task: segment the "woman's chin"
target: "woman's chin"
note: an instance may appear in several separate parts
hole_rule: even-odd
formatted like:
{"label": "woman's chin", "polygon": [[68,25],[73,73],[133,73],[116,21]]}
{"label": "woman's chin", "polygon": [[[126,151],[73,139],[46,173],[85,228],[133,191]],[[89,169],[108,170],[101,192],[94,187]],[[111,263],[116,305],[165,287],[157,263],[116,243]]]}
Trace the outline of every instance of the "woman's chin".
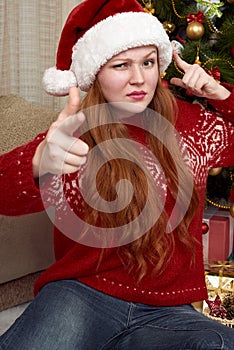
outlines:
{"label": "woman's chin", "polygon": [[112,103],[111,104],[112,109],[113,108],[115,113],[117,113],[118,118],[123,119],[128,118],[134,115],[141,113],[148,107],[143,104],[138,103],[120,102],[114,102]]}

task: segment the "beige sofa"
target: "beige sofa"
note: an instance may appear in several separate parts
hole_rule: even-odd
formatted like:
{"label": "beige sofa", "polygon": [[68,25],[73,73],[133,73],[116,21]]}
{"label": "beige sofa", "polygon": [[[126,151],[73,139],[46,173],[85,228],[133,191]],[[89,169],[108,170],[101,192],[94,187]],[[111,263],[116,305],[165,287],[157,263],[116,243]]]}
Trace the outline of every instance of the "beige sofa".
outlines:
{"label": "beige sofa", "polygon": [[[0,216],[0,310],[22,303],[29,301],[33,298],[33,285],[36,278],[54,261],[53,244],[53,231],[52,224],[46,213],[42,212],[18,217],[14,217]],[[46,108],[29,103],[20,97],[15,95],[8,95],[0,97],[0,150],[1,154],[6,152],[30,140],[40,132],[45,131],[51,123],[56,118],[57,113]]]}

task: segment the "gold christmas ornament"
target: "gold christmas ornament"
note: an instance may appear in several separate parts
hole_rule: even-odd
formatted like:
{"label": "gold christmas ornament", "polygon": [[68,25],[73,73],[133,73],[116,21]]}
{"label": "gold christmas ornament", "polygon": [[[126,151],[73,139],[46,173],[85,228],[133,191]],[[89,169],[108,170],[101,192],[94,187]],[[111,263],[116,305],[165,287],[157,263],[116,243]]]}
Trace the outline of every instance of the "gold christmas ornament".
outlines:
{"label": "gold christmas ornament", "polygon": [[186,34],[188,38],[195,41],[201,39],[204,34],[205,30],[203,24],[196,21],[192,21],[194,22],[189,23],[186,29]]}
{"label": "gold christmas ornament", "polygon": [[153,8],[152,1],[150,0],[142,0],[143,4],[145,5],[144,10],[145,12],[150,13],[153,15],[155,13],[155,9]]}
{"label": "gold christmas ornament", "polygon": [[229,211],[230,211],[230,215],[234,218],[234,203],[232,204],[231,205]]}
{"label": "gold christmas ornament", "polygon": [[222,170],[222,167],[216,167],[218,168],[213,168],[209,170],[208,174],[212,176],[216,176],[220,174]]}
{"label": "gold christmas ornament", "polygon": [[176,27],[174,23],[169,21],[164,21],[163,23],[163,27],[168,34],[170,34],[174,31]]}

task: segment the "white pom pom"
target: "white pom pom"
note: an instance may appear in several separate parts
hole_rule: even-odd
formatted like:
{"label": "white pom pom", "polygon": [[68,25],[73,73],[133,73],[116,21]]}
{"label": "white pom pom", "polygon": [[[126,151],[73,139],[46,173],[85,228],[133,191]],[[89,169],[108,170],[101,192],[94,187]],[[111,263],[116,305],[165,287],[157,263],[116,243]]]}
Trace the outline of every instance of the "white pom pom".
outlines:
{"label": "white pom pom", "polygon": [[45,71],[42,82],[44,88],[47,93],[52,95],[59,96],[63,96],[68,95],[69,91],[69,88],[73,86],[77,86],[77,81],[74,73],[70,70],[66,70],[62,71],[55,68],[57,67],[51,67]]}

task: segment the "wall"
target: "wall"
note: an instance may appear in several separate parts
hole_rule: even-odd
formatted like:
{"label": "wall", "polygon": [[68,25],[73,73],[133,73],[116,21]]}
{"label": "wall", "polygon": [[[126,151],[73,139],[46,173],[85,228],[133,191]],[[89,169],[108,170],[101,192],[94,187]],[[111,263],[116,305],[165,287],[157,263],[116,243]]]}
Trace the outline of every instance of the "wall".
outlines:
{"label": "wall", "polygon": [[69,13],[81,0],[0,0],[0,95],[5,95],[10,93],[19,95],[29,101],[49,107],[56,110],[60,110],[65,102],[64,98],[54,97],[47,95],[43,90],[41,83],[44,70],[49,67],[54,66],[58,42],[63,25]]}

